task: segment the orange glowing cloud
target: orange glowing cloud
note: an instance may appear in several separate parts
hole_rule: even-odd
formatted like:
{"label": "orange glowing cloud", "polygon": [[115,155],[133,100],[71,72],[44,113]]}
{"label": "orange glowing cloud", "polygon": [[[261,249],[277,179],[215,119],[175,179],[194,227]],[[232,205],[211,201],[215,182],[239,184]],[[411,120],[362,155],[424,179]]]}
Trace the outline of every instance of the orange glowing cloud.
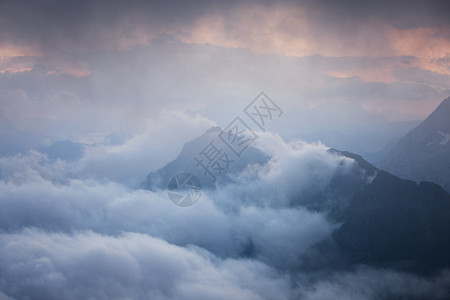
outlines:
{"label": "orange glowing cloud", "polygon": [[16,47],[9,45],[0,48],[0,73],[10,72],[11,73],[18,73],[32,70],[35,64],[44,63],[49,69],[48,74],[68,74],[77,77],[83,77],[90,74],[87,63],[80,61],[66,61],[59,58],[52,57],[51,55],[46,55],[36,50],[31,47],[27,48],[23,47]]}
{"label": "orange glowing cloud", "polygon": [[181,40],[185,42],[202,44],[207,43],[224,47],[241,48],[249,49],[255,52],[272,53],[279,53],[287,55],[302,56],[312,54],[310,41],[302,34],[308,25],[301,10],[293,11],[285,7],[279,7],[270,9],[261,7],[252,7],[245,10],[235,10],[227,16],[216,14],[205,16],[199,19],[187,35],[175,35]]}
{"label": "orange glowing cloud", "polygon": [[[338,28],[322,19],[321,15],[301,7],[280,4],[272,6],[256,5],[240,5],[225,11],[214,11],[201,15],[192,22],[184,24],[168,24],[154,27],[147,24],[134,24],[137,26],[129,26],[130,20],[123,20],[110,30],[99,29],[93,33],[87,33],[86,39],[98,41],[88,49],[85,43],[68,42],[63,44],[64,52],[68,47],[79,54],[95,50],[107,50],[111,49],[124,50],[145,44],[164,33],[170,34],[185,43],[209,44],[225,47],[248,49],[257,53],[276,53],[289,56],[302,56],[318,54],[329,57],[388,57],[411,56],[415,57],[413,64],[407,67],[417,67],[442,74],[450,74],[448,63],[450,59],[450,28],[433,28],[397,29],[383,21],[375,19],[370,19],[359,21],[349,21]],[[329,70],[328,75],[338,77],[349,77],[356,76],[366,81],[396,82],[393,70],[402,63],[393,63],[389,65],[362,67],[349,70]],[[46,55],[35,50],[3,47],[0,51],[0,70],[23,70],[32,66],[22,65],[2,67],[1,60],[11,57],[27,55],[41,57]],[[71,74],[78,77],[89,75],[87,64],[77,62],[65,63],[57,60],[50,66],[51,72]]]}
{"label": "orange glowing cloud", "polygon": [[357,68],[347,71],[327,71],[326,74],[337,78],[345,78],[358,77],[366,82],[378,82],[391,83],[397,81],[396,77],[393,74],[394,67],[397,66],[394,64],[389,64],[381,66],[368,68]]}
{"label": "orange glowing cloud", "polygon": [[442,74],[450,74],[449,65],[445,63],[441,64],[439,61],[450,56],[450,28],[420,28],[405,30],[399,30],[392,28],[388,33],[392,43],[396,50],[401,55],[409,55],[418,57],[417,66],[430,71]]}
{"label": "orange glowing cloud", "polygon": [[10,57],[27,56],[39,56],[40,54],[33,50],[29,48],[15,46],[13,45],[0,45],[0,60]]}
{"label": "orange glowing cloud", "polygon": [[[332,57],[346,57],[350,56],[365,57],[378,57],[382,56],[391,57],[410,56],[415,57],[414,62],[408,67],[418,67],[434,72],[445,74],[450,74],[450,70],[447,62],[450,55],[450,30],[445,28],[422,28],[399,30],[379,20],[366,20],[364,24],[348,24],[349,34],[345,30],[338,31],[331,28],[321,27],[318,20],[313,20],[310,15],[298,8],[278,6],[279,7],[248,7],[233,11],[228,15],[214,14],[204,16],[198,19],[194,26],[184,29],[183,33],[172,31],[173,35],[184,42],[201,44],[206,43],[224,47],[241,48],[249,49],[255,52],[270,53],[277,53],[290,56],[301,56],[317,54]],[[333,70],[327,74],[338,77],[348,77],[357,76],[366,81],[392,82],[396,81],[393,71],[396,66],[405,66],[401,63],[343,71]]]}

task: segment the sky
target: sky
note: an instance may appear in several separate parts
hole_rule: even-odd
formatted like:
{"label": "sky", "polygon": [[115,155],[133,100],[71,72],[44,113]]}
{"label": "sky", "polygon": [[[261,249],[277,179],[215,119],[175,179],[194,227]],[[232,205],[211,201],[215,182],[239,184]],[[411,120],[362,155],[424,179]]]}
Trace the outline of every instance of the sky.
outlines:
{"label": "sky", "polygon": [[[290,136],[307,129],[310,124],[318,131],[333,127],[346,132],[364,120],[377,119],[379,123],[366,121],[367,125],[375,128],[388,121],[423,120],[450,92],[450,22],[448,18],[449,1],[224,1],[80,1],[72,2],[46,1],[32,2],[2,1],[0,5],[0,117],[14,129],[57,139],[96,141],[111,132],[129,130],[145,130],[148,120],[158,119],[163,114],[174,111],[206,118],[222,127],[262,90],[275,99],[288,113],[282,126],[276,129],[281,135]],[[316,108],[321,112],[335,106],[335,112],[325,117],[311,114],[309,108]],[[338,126],[350,111],[354,123],[348,126]]]}
{"label": "sky", "polygon": [[[450,93],[450,1],[324,1],[170,1],[0,1],[0,300],[23,299],[326,299],[377,299],[384,297],[441,299],[448,295],[450,272],[443,269],[428,277],[387,269],[358,265],[346,270],[327,268],[341,257],[324,255],[312,247],[320,242],[330,243],[331,233],[339,226],[323,213],[310,211],[289,201],[313,187],[324,190],[334,174],[346,174],[355,168],[354,161],[329,152],[327,143],[308,143],[301,139],[331,136],[342,140],[343,150],[378,151],[401,136],[432,112]],[[198,203],[188,208],[176,207],[163,192],[138,189],[148,174],[175,160],[185,144],[215,126],[225,127],[238,116],[244,117],[244,108],[263,90],[284,113],[267,126],[267,132],[259,131],[254,147],[270,156],[264,165],[247,167],[230,182],[204,193]],[[52,159],[43,149],[56,141],[82,142],[83,153],[76,160]],[[311,272],[308,262],[322,267]]]}

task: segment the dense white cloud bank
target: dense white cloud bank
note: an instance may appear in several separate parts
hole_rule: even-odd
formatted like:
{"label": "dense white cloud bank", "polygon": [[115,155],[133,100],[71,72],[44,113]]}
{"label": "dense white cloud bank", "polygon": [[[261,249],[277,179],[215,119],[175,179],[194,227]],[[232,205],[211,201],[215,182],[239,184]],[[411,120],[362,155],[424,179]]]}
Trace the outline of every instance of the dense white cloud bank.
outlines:
{"label": "dense white cloud bank", "polygon": [[[394,272],[386,273],[401,282],[403,288],[398,288],[381,278],[373,288],[373,281],[386,271],[368,269],[328,274],[311,281],[307,272],[302,270],[302,257],[317,243],[328,238],[338,224],[331,224],[324,214],[311,212],[299,205],[292,206],[292,198],[311,187],[324,188],[336,171],[345,172],[353,166],[353,161],[329,153],[324,145],[312,145],[299,141],[287,144],[279,136],[260,132],[255,146],[271,155],[272,159],[265,166],[251,166],[233,179],[237,182],[221,186],[212,191],[205,191],[200,201],[193,207],[181,208],[172,204],[164,191],[153,192],[133,189],[120,173],[128,174],[124,162],[130,164],[130,169],[143,163],[143,155],[135,155],[145,142],[145,138],[136,137],[115,146],[101,145],[86,152],[83,158],[76,162],[52,160],[37,152],[4,157],[0,158],[0,289],[0,299],[123,299],[325,299],[337,295],[376,299],[380,289],[400,295],[441,295],[449,277],[445,275],[434,281]],[[348,284],[354,282],[358,287],[348,289]],[[415,286],[412,291],[407,288],[411,284]]]}

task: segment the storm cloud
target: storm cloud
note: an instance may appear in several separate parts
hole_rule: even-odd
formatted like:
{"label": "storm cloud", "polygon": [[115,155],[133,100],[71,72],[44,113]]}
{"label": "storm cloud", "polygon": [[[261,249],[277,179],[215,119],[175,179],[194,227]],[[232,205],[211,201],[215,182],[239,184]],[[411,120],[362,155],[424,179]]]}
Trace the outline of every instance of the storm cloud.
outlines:
{"label": "storm cloud", "polygon": [[[350,159],[328,152],[329,146],[316,142],[330,136],[343,139],[342,149],[373,153],[382,150],[417,124],[450,93],[448,2],[442,1],[244,1],[0,1],[0,240],[0,299],[336,299],[445,298],[449,293],[450,277],[447,269],[428,277],[360,265],[339,267],[340,255],[331,235],[340,226],[323,212],[308,210],[301,201],[304,194],[324,190],[335,173],[346,174],[356,168],[363,180],[372,180]],[[174,160],[186,144],[214,126],[226,127],[233,118],[245,116],[244,109],[263,90],[283,111],[283,115],[260,133],[253,146],[271,157],[264,165],[250,165],[214,189],[204,189],[201,200],[193,207],[179,208],[168,199],[166,190],[151,191],[139,189],[146,176]],[[323,246],[333,250],[330,258],[319,251]]]}

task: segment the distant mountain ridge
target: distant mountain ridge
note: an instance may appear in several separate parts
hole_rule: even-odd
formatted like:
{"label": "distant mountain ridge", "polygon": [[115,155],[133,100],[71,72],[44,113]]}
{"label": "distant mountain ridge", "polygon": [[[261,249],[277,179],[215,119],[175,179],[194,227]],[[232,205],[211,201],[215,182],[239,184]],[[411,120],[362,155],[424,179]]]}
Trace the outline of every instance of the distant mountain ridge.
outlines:
{"label": "distant mountain ridge", "polygon": [[418,181],[429,181],[437,183],[441,185],[448,191],[450,191],[450,97],[442,102],[425,120],[411,131],[396,144],[380,163],[380,167],[400,177]]}
{"label": "distant mountain ridge", "polygon": [[382,124],[384,129],[378,128],[374,128],[371,130],[366,130],[363,134],[343,132],[332,128],[325,130],[321,130],[299,133],[292,137],[311,143],[320,142],[330,147],[338,149],[344,149],[363,156],[368,161],[375,164],[379,163],[399,140],[412,129],[422,122],[418,120],[414,120],[412,121],[392,121]]}
{"label": "distant mountain ridge", "polygon": [[55,160],[60,159],[69,162],[77,161],[84,155],[85,151],[86,144],[81,143],[77,142],[73,142],[65,140],[66,141],[58,141],[49,146],[43,147],[39,147],[37,150],[42,153],[47,155],[50,160]]}

